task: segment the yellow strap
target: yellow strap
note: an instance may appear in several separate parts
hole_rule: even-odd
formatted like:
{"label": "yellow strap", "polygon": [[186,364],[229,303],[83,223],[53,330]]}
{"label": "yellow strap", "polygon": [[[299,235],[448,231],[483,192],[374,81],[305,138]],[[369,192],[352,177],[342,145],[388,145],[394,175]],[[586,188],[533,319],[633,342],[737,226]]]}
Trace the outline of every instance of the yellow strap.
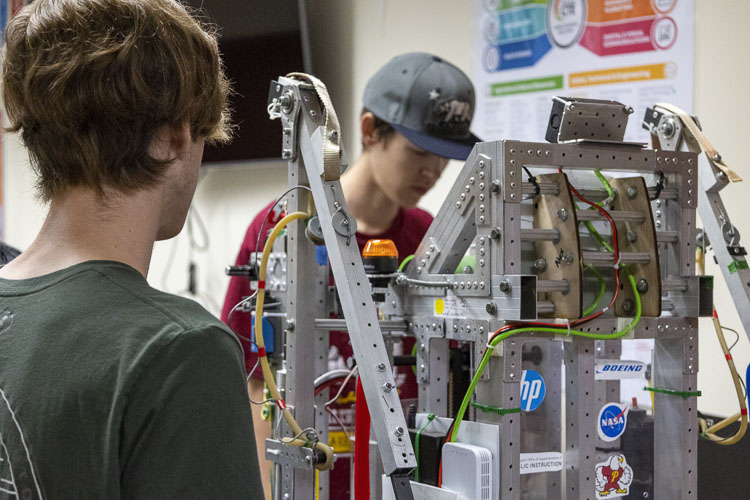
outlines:
{"label": "yellow strap", "polygon": [[287,77],[310,82],[313,86],[318,97],[323,105],[325,113],[325,121],[323,129],[323,177],[324,181],[335,181],[339,179],[341,171],[340,162],[340,149],[341,134],[339,122],[325,84],[314,76],[303,73],[295,72],[287,74]]}
{"label": "yellow strap", "polygon": [[721,156],[718,152],[708,140],[691,117],[683,110],[671,104],[663,103],[657,103],[656,106],[662,107],[678,116],[687,129],[686,139],[690,150],[694,152],[703,151],[706,155],[708,159],[714,166],[722,171],[728,177],[731,182],[739,182],[743,179],[722,161]]}

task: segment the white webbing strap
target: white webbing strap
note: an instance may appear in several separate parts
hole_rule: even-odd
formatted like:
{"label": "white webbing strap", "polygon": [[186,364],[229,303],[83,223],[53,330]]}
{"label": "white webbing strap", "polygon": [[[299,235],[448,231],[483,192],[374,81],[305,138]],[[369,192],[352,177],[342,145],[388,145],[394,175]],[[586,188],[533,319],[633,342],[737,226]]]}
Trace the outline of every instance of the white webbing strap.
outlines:
{"label": "white webbing strap", "polygon": [[656,103],[656,106],[662,107],[678,116],[687,129],[688,133],[688,143],[696,144],[706,155],[709,161],[724,173],[731,182],[739,182],[743,179],[722,161],[721,156],[718,152],[708,140],[691,117],[686,112],[674,105],[665,103]]}
{"label": "white webbing strap", "polygon": [[339,179],[341,171],[340,162],[340,148],[341,134],[339,122],[325,84],[315,77],[304,73],[295,72],[285,75],[289,78],[293,78],[298,80],[307,81],[312,84],[325,112],[325,122],[323,128],[323,177],[324,181],[335,181]]}

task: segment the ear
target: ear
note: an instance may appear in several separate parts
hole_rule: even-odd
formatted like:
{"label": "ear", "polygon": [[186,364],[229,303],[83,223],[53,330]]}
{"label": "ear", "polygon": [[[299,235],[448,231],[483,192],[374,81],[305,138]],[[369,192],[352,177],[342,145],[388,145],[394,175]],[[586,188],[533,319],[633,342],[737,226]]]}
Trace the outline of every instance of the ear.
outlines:
{"label": "ear", "polygon": [[164,125],[157,130],[152,146],[152,152],[158,157],[169,160],[181,157],[188,149],[192,142],[192,138],[188,122],[180,122],[169,125]]}
{"label": "ear", "polygon": [[360,122],[362,142],[365,147],[369,147],[378,143],[381,139],[378,132],[375,129],[375,118],[372,112],[369,111],[362,114],[360,118]]}

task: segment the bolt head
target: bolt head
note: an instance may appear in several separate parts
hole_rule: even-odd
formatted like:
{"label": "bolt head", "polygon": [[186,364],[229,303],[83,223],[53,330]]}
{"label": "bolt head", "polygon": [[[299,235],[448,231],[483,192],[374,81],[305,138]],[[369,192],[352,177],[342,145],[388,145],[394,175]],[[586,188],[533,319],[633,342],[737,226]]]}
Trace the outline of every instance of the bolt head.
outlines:
{"label": "bolt head", "polygon": [[488,302],[486,305],[486,312],[490,314],[495,314],[497,311],[497,305],[493,302]]}
{"label": "bolt head", "polygon": [[395,435],[399,437],[403,436],[404,432],[404,431],[403,427],[399,426],[395,428],[394,433]]}
{"label": "bolt head", "polygon": [[544,258],[539,258],[534,261],[534,268],[539,271],[545,271],[547,266],[546,259]]}
{"label": "bolt head", "polygon": [[500,239],[501,235],[501,231],[498,227],[494,228],[490,231],[490,238],[494,240],[496,240]]}
{"label": "bolt head", "polygon": [[563,208],[563,209],[558,210],[557,215],[558,219],[565,221],[568,219],[568,215],[567,210]]}
{"label": "bolt head", "polygon": [[385,371],[386,365],[384,363],[380,363],[377,365],[377,369],[382,372],[383,371]]}
{"label": "bolt head", "polygon": [[640,279],[637,284],[636,287],[638,291],[639,292],[643,294],[647,293],[648,291],[649,285],[647,280],[645,279]]}
{"label": "bolt head", "polygon": [[503,280],[505,281],[500,282],[499,287],[500,291],[507,293],[511,291],[511,283],[507,280]]}
{"label": "bolt head", "polygon": [[498,181],[494,181],[491,183],[491,187],[490,189],[492,193],[498,193],[500,190],[500,184]]}
{"label": "bolt head", "polygon": [[636,188],[634,187],[629,187],[627,190],[627,194],[630,199],[634,199],[637,195],[638,192]]}

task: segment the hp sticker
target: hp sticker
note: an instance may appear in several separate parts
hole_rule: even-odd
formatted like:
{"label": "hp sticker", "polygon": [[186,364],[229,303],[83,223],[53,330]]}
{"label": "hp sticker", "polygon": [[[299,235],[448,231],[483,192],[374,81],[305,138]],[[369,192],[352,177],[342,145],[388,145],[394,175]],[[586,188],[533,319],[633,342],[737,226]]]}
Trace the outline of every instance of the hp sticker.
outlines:
{"label": "hp sticker", "polygon": [[596,468],[595,487],[597,499],[613,498],[627,496],[629,493],[629,488],[633,480],[633,470],[627,463],[624,455],[618,454],[608,458],[606,462],[597,464]]}
{"label": "hp sticker", "polygon": [[533,411],[537,409],[543,401],[546,393],[545,383],[543,377],[536,370],[523,370],[521,382],[521,410],[528,412]]}
{"label": "hp sticker", "polygon": [[604,406],[599,413],[598,422],[598,433],[600,438],[604,441],[609,442],[614,441],[620,437],[624,432],[627,424],[627,416],[628,408],[627,404],[609,403]]}

